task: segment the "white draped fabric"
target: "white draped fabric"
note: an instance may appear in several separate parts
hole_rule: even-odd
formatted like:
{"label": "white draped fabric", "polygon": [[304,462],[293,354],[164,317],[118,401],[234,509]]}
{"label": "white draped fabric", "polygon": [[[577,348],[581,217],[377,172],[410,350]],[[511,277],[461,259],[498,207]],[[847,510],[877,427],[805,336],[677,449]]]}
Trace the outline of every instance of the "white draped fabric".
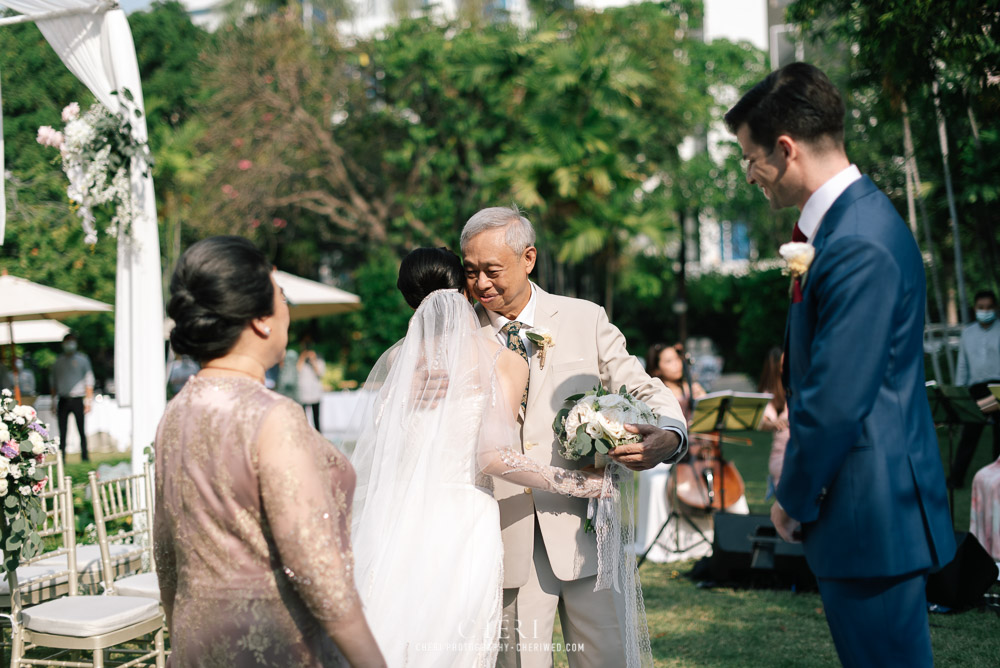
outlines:
{"label": "white draped fabric", "polygon": [[[133,163],[132,178],[133,196],[139,204],[140,214],[133,222],[131,238],[123,233],[119,238],[116,291],[115,362],[116,395],[120,406],[131,407],[133,468],[141,470],[145,447],[153,442],[156,426],[166,404],[162,330],[163,310],[159,245],[152,177],[141,175],[146,165]],[[28,16],[40,17],[36,22],[42,33],[66,65],[109,110],[118,111],[121,103],[113,92],[127,88],[133,94],[137,108],[144,112],[141,84],[132,36],[125,14],[114,5],[106,0],[0,0],[0,4]],[[148,138],[144,115],[141,119],[132,118],[133,133],[139,141]],[[45,19],[44,14],[77,9],[80,13]]]}

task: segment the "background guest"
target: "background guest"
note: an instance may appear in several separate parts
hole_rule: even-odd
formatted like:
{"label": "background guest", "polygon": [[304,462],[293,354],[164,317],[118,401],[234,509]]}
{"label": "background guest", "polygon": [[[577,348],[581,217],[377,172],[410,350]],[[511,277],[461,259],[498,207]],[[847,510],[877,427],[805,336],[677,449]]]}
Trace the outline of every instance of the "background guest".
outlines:
{"label": "background guest", "polygon": [[168,399],[178,394],[190,377],[196,374],[200,368],[197,362],[188,355],[178,355],[171,363],[168,370],[167,391]]}
{"label": "background guest", "polygon": [[771,449],[768,464],[768,491],[765,499],[771,498],[780,478],[785,450],[789,437],[788,411],[783,384],[781,380],[781,372],[783,360],[783,350],[779,347],[773,347],[767,355],[761,372],[758,391],[764,393],[770,393],[774,395],[765,410],[759,429],[773,432]]}
{"label": "background guest", "polygon": [[[1000,326],[997,322],[997,299],[993,291],[979,291],[974,298],[976,322],[965,328],[961,335],[955,384],[968,387],[971,395],[978,400],[991,396],[987,385],[1000,383]],[[965,424],[948,480],[950,487],[963,488],[966,474],[980,440],[986,423]],[[988,414],[993,434],[993,459],[1000,457],[1000,437],[997,413]]]}
{"label": "background guest", "polygon": [[299,357],[298,352],[290,348],[286,352],[283,360],[278,366],[277,380],[275,390],[299,403],[298,378],[298,372],[297,365]]}
{"label": "background guest", "polygon": [[650,376],[658,378],[673,392],[679,403],[687,420],[691,419],[695,400],[706,394],[704,388],[697,382],[692,382],[685,352],[684,345],[679,342],[673,344],[657,343],[649,348],[646,359],[646,371]]}
{"label": "background guest", "polygon": [[57,419],[60,438],[60,447],[65,457],[68,416],[73,413],[79,435],[82,461],[89,460],[86,432],[84,426],[85,414],[90,412],[93,399],[95,380],[91,363],[87,355],[79,351],[77,337],[71,332],[64,337],[62,345],[63,353],[59,355],[51,368],[51,393],[57,404]]}
{"label": "background guest", "polygon": [[203,367],[167,406],[156,436],[156,504],[154,542],[161,599],[170,631],[173,665],[300,666],[381,666],[385,664],[365,618],[354,582],[349,520],[355,483],[355,472],[344,456],[309,426],[299,405],[264,387],[264,372],[284,357],[290,313],[265,256],[247,240],[237,237],[213,237],[192,245],[180,259],[171,281],[168,312],[177,324],[169,337],[176,353],[192,355]]}
{"label": "background guest", "polygon": [[325,364],[313,348],[313,341],[311,335],[305,333],[300,340],[300,352],[296,363],[298,396],[299,401],[305,409],[308,414],[311,410],[314,428],[318,431],[322,432],[320,420],[320,405],[323,393],[322,379],[325,373]]}
{"label": "background guest", "polygon": [[12,375],[5,364],[0,360],[0,389],[8,389],[13,390],[13,380]]}

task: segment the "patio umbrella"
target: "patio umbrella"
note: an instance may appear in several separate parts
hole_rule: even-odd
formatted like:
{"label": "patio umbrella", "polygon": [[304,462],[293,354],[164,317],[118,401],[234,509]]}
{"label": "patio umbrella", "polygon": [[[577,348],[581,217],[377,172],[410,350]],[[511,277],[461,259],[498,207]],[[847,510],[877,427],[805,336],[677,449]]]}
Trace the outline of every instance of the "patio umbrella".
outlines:
{"label": "patio umbrella", "polygon": [[[110,312],[112,307],[102,302],[43,285],[21,278],[4,274],[0,276],[0,321],[6,321],[8,332],[7,342],[10,347],[11,362],[13,367],[14,348],[16,332],[14,326],[14,321],[26,321],[42,319],[59,320],[95,312]],[[15,386],[16,400],[20,402],[19,389]]]}
{"label": "patio umbrella", "polygon": [[36,343],[45,343],[62,341],[66,334],[70,331],[69,327],[55,320],[33,320],[17,321],[13,323],[13,340],[10,334],[10,327],[0,327],[0,345],[9,345],[14,339],[19,344]]}
{"label": "patio umbrella", "polygon": [[299,320],[344,313],[361,309],[361,302],[358,296],[343,290],[281,271],[274,271],[274,278],[282,289],[289,304],[291,320]]}
{"label": "patio umbrella", "polygon": [[[274,271],[274,278],[282,289],[288,302],[291,320],[300,320],[355,311],[361,308],[360,298],[352,293],[314,281],[281,271]],[[174,327],[174,321],[168,317],[164,319],[163,330],[164,339],[169,341],[170,333]]]}

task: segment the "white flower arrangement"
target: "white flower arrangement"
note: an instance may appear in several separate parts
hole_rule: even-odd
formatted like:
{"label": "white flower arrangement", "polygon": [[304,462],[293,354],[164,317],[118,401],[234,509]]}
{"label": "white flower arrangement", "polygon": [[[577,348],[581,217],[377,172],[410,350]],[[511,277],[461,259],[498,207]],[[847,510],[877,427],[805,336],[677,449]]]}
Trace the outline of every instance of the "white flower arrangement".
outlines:
{"label": "white flower arrangement", "polygon": [[525,336],[539,349],[539,360],[540,368],[544,369],[546,357],[547,349],[554,345],[554,339],[550,331],[543,327],[534,327],[525,330]]}
{"label": "white flower arrangement", "polygon": [[624,424],[656,424],[656,417],[650,407],[632,396],[623,385],[617,393],[611,393],[600,386],[581,395],[572,396],[566,400],[573,405],[565,407],[557,413],[553,428],[561,446],[560,453],[565,459],[578,460],[593,453],[603,455],[621,445],[638,442],[642,437],[626,430]]}
{"label": "white flower arrangement", "polygon": [[788,270],[793,278],[804,279],[813,260],[815,255],[815,249],[810,243],[795,242],[791,242],[780,245],[779,253],[786,262]]}
{"label": "white flower arrangement", "polygon": [[50,437],[46,425],[37,420],[37,415],[33,407],[17,404],[7,389],[0,391],[0,497],[4,513],[0,518],[0,544],[3,548],[4,566],[8,571],[16,569],[22,557],[31,557],[42,547],[37,530],[45,515],[39,495],[44,490],[47,479],[45,471],[37,467],[44,461],[46,454],[55,450],[58,442]]}
{"label": "white flower arrangement", "polygon": [[62,133],[49,126],[39,127],[37,141],[41,144],[60,149],[63,169],[69,181],[67,196],[77,207],[77,214],[82,218],[86,244],[94,245],[98,238],[93,208],[111,205],[111,222],[105,232],[114,238],[123,230],[127,235],[141,208],[133,197],[130,176],[135,157],[144,161],[147,170],[154,163],[147,143],[136,139],[132,129],[130,115],[140,119],[143,113],[135,106],[133,97],[129,89],[122,89],[120,96],[123,111],[117,114],[110,111],[100,103],[95,103],[81,117],[79,104],[73,101],[63,109],[62,120],[66,124]]}

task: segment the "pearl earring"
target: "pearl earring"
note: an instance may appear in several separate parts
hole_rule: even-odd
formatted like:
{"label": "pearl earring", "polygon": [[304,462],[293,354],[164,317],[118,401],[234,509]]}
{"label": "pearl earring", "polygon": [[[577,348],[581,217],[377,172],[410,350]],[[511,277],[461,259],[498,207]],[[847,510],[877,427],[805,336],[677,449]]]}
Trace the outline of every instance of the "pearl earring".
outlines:
{"label": "pearl earring", "polygon": [[265,337],[269,337],[271,334],[271,328],[265,325],[261,328],[265,336]]}

